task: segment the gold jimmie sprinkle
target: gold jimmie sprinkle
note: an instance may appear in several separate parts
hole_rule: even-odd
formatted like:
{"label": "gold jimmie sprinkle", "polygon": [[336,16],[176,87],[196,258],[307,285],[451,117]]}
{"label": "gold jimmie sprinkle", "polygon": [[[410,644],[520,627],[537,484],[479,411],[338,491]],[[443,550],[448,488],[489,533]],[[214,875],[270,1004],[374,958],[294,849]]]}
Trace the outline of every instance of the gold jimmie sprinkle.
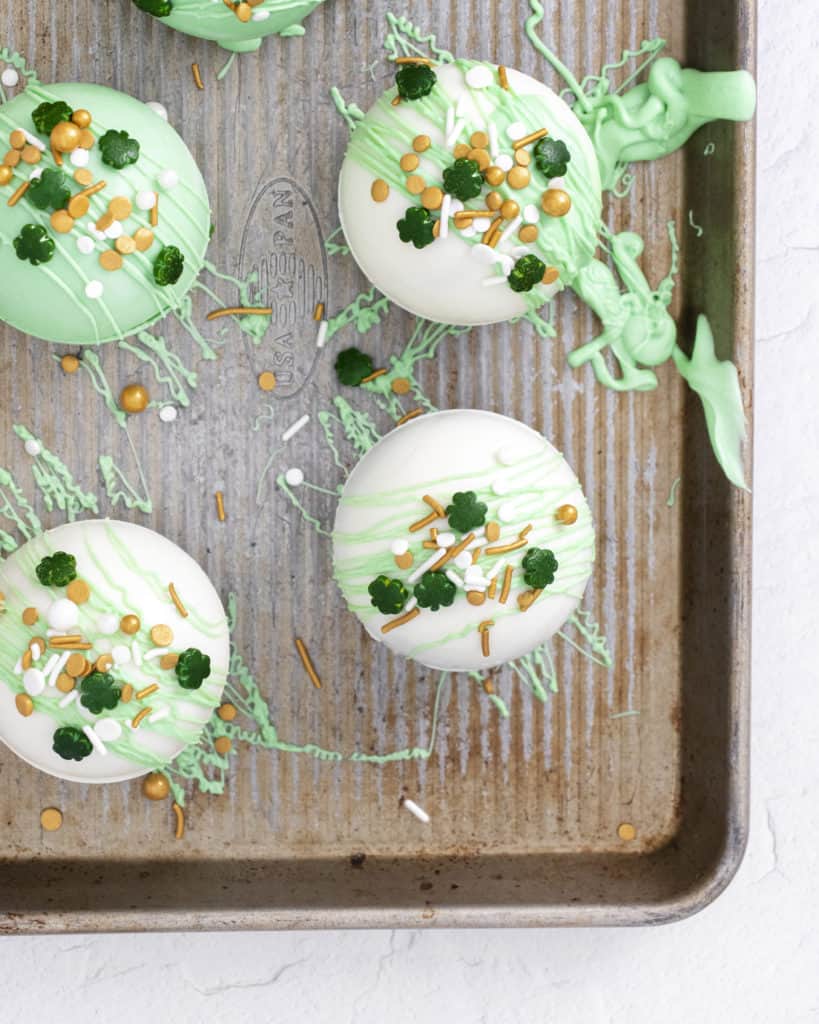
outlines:
{"label": "gold jimmie sprinkle", "polygon": [[175,816],[175,839],[180,840],[184,837],[185,829],[185,816],[182,807],[175,801],[172,806],[173,812]]}
{"label": "gold jimmie sprinkle", "polygon": [[407,623],[412,620],[420,614],[420,609],[416,607],[397,618],[390,620],[381,627],[381,632],[386,633]]}
{"label": "gold jimmie sprinkle", "polygon": [[526,146],[543,138],[549,134],[547,129],[542,128],[513,142],[513,150],[516,151]]}
{"label": "gold jimmie sprinkle", "polygon": [[169,594],[179,614],[184,618],[188,617],[188,612],[180,599],[173,583],[168,584]]}
{"label": "gold jimmie sprinkle", "polygon": [[396,427],[400,426],[424,413],[424,409],[420,408],[417,408],[406,414],[396,422]]}
{"label": "gold jimmie sprinkle", "polygon": [[499,83],[504,90],[509,90],[510,86],[509,85],[506,66],[500,65],[497,70],[498,72]]}
{"label": "gold jimmie sprinkle", "polygon": [[9,198],[7,204],[10,208],[16,205],[28,189],[30,185],[30,181],[23,182]]}
{"label": "gold jimmie sprinkle", "polygon": [[131,723],[132,728],[135,729],[139,727],[143,720],[151,714],[153,710],[152,707],[145,707],[136,714]]}
{"label": "gold jimmie sprinkle", "polygon": [[159,218],[158,210],[159,208],[159,195],[155,191],[155,201],[150,211],[150,215],[149,220],[152,227],[158,226]]}
{"label": "gold jimmie sprinkle", "polygon": [[217,491],[215,494],[216,507],[217,511],[217,517],[220,522],[224,522],[226,519],[226,514],[224,502],[224,496],[222,491]]}
{"label": "gold jimmie sprinkle", "polygon": [[204,84],[202,80],[200,69],[198,63],[194,62],[191,67],[194,80],[197,89],[204,90]]}
{"label": "gold jimmie sprinkle", "polygon": [[313,315],[314,322],[318,322],[322,320],[324,313],[325,307],[323,302],[320,301],[316,303]]}
{"label": "gold jimmie sprinkle", "polygon": [[318,689],[322,689],[322,683],[317,673],[304,643],[300,638],[295,638],[295,645],[300,658],[305,669],[314,687]]}
{"label": "gold jimmie sprinkle", "polygon": [[490,656],[490,644],[489,631],[494,624],[494,620],[483,620],[478,626],[478,631],[481,637],[481,644],[482,654],[485,658]]}
{"label": "gold jimmie sprinkle", "polygon": [[225,316],[234,315],[271,315],[273,311],[271,307],[252,307],[234,306],[212,311],[208,313],[206,319],[212,321]]}
{"label": "gold jimmie sprinkle", "polygon": [[430,66],[434,66],[435,62],[429,58],[418,56],[404,56],[400,57],[395,57],[394,62],[398,64],[422,64]]}
{"label": "gold jimmie sprinkle", "polygon": [[370,382],[388,373],[388,371],[383,368],[375,370],[370,374],[362,379],[360,383],[363,384]]}

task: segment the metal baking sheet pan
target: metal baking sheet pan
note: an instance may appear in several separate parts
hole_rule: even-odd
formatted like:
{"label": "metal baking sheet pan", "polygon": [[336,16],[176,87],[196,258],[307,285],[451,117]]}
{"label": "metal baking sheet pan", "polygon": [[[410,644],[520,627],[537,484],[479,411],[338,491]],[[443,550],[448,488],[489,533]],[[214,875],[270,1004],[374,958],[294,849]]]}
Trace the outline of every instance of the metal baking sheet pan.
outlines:
{"label": "metal baking sheet pan", "polygon": [[[495,673],[492,683],[511,713],[504,719],[477,683],[461,675],[445,682],[431,755],[377,765],[236,745],[223,795],[188,792],[186,838],[175,841],[169,805],[145,801],[138,783],[86,788],[58,782],[0,750],[0,930],[8,932],[166,929],[633,924],[674,920],[703,906],[727,884],[741,857],[747,829],[749,620],[751,498],[727,484],[710,450],[700,403],[668,364],[654,393],[613,394],[565,364],[567,351],[596,334],[593,316],[568,292],[557,301],[555,340],[541,340],[528,323],[484,328],[445,342],[419,372],[424,391],[438,407],[476,406],[511,414],[540,429],[567,455],[585,485],[599,529],[599,561],[584,604],[608,639],[614,668],[595,667],[565,642],[553,645],[558,689],[542,702],[510,671]],[[318,353],[312,308],[320,298],[334,315],[368,285],[349,257],[328,254],[322,241],[337,227],[336,180],[348,132],[328,96],[333,84],[366,109],[389,80],[382,49],[386,4],[328,0],[307,20],[305,37],[268,40],[258,55],[242,55],[219,82],[225,52],[152,22],[125,0],[6,3],[0,18],[2,44],[23,54],[44,81],[89,80],[163,102],[204,171],[214,210],[213,263],[232,274],[260,273],[261,300],[275,307],[274,322],[259,345],[231,325],[211,361],[171,317],[160,332],[199,377],[188,407],[171,426],[150,412],[128,423],[155,509],[149,516],[106,501],[96,459],[105,452],[134,474],[133,452],[85,374],[63,376],[53,356],[63,350],[0,328],[0,464],[14,473],[48,527],[65,517],[44,507],[13,424],[23,424],[66,462],[84,488],[101,493],[100,511],[149,525],[182,545],[206,568],[223,596],[236,594],[235,643],[260,686],[281,741],[336,751],[380,754],[429,746],[438,675],[392,659],[370,642],[343,606],[331,576],[328,540],[308,527],[276,485],[275,474],[294,464],[331,491],[342,480],[316,421],[337,392],[331,354],[342,344],[365,344],[380,366],[409,339],[415,320],[395,308],[361,341],[352,325]],[[645,268],[655,284],[667,271],[670,256],[666,220],[675,220],[681,244],[681,273],[672,311],[689,346],[697,312],[708,312],[720,352],[739,366],[746,411],[752,387],[753,129],[720,123],[701,130],[678,155],[638,167],[631,195],[606,204],[610,227],[636,230],[646,241]],[[662,36],[682,64],[707,69],[754,68],[754,8],[751,0],[555,0],[541,32],[575,72],[593,73],[644,38]],[[456,54],[495,60],[559,84],[522,34],[528,4],[417,0],[404,12]],[[102,370],[115,388],[149,373],[133,354],[111,344],[98,351]],[[325,685],[312,687],[294,651],[294,635],[303,636]],[[312,492],[309,511],[326,528],[332,524],[334,497]],[[61,807],[66,821],[58,833],[41,831],[40,810]],[[211,338],[205,316],[215,301],[197,292],[193,318]],[[425,826],[398,804],[403,794],[427,809],[432,821]],[[265,368],[279,373],[280,387],[264,396],[255,381]],[[280,434],[306,412],[312,422],[282,448]],[[239,298],[229,282],[207,279],[226,304]],[[218,522],[212,496],[224,493],[229,517]],[[374,406],[368,410],[382,432],[391,421]],[[206,88],[197,90],[189,69],[199,63]],[[278,203],[293,212],[276,230]],[[339,460],[352,466],[355,453],[342,446]]]}

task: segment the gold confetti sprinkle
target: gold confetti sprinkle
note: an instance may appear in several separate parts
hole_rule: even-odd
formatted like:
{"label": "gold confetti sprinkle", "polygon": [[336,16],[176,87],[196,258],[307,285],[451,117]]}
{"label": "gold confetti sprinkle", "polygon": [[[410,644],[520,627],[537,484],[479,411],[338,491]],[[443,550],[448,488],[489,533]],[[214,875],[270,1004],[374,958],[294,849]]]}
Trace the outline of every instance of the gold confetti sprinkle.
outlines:
{"label": "gold confetti sprinkle", "polygon": [[174,653],[169,653],[161,656],[159,663],[162,670],[174,670],[179,660],[179,655]]}
{"label": "gold confetti sprinkle", "polygon": [[156,624],[150,630],[150,637],[153,644],[157,647],[166,647],[171,645],[173,641],[173,631],[167,624]]}
{"label": "gold confetti sprinkle", "polygon": [[275,375],[272,371],[264,371],[258,375],[257,382],[259,387],[262,391],[269,392],[274,390],[277,382]]}
{"label": "gold confetti sprinkle", "polygon": [[229,702],[220,706],[217,712],[220,719],[227,722],[233,721],[237,715],[237,710],[235,706]]}
{"label": "gold confetti sprinkle", "polygon": [[636,829],[632,823],[625,823],[620,824],[617,831],[618,836],[621,840],[628,841],[633,841],[636,837]]}
{"label": "gold confetti sprinkle", "polygon": [[78,605],[84,604],[90,599],[91,591],[88,583],[84,580],[78,578],[71,581],[66,590],[66,597],[74,603]]}
{"label": "gold confetti sprinkle", "polygon": [[34,706],[32,698],[26,693],[18,693],[15,698],[15,703],[18,713],[24,717],[28,717],[34,712]]}
{"label": "gold confetti sprinkle", "polygon": [[45,808],[40,815],[40,822],[43,829],[48,832],[53,832],[57,831],[62,827],[63,821],[63,814],[58,808]]}
{"label": "gold confetti sprinkle", "polygon": [[232,741],[227,736],[221,736],[216,739],[214,743],[214,747],[217,753],[224,756],[232,749]]}
{"label": "gold confetti sprinkle", "polygon": [[408,173],[416,170],[419,165],[419,157],[414,153],[406,153],[401,156],[399,163],[402,170]]}
{"label": "gold confetti sprinkle", "polygon": [[578,511],[576,507],[570,504],[564,504],[559,507],[554,515],[556,519],[566,525],[572,525],[577,521],[578,515]]}

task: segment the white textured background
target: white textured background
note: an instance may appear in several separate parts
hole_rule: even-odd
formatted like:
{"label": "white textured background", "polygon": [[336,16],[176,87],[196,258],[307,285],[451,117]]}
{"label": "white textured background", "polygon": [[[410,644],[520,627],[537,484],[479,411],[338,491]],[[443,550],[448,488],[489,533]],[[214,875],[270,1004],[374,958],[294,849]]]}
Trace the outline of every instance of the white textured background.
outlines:
{"label": "white textured background", "polygon": [[0,942],[0,1021],[141,1024],[220,1022],[411,1022],[599,1024],[626,1020],[633,1024],[801,1024],[819,1020],[819,629],[814,614],[819,572],[819,111],[819,65],[815,42],[819,35],[818,0],[760,0],[758,255],[756,403],[753,787],[751,845],[738,877],[716,904],[692,920],[659,929],[532,932],[405,932],[4,938]]}

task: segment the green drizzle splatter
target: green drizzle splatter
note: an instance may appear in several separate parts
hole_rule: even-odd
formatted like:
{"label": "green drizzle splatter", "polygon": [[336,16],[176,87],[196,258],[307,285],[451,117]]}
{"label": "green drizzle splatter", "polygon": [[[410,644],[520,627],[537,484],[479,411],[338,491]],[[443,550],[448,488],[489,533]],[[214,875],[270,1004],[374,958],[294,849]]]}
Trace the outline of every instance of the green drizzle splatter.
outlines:
{"label": "green drizzle splatter", "polygon": [[95,495],[82,489],[76,482],[69,468],[23,425],[17,424],[13,426],[14,433],[24,442],[32,441],[39,445],[40,451],[33,459],[31,467],[34,481],[42,494],[47,511],[52,511],[55,507],[66,514],[68,521],[72,522],[86,510],[99,514],[99,506]]}

